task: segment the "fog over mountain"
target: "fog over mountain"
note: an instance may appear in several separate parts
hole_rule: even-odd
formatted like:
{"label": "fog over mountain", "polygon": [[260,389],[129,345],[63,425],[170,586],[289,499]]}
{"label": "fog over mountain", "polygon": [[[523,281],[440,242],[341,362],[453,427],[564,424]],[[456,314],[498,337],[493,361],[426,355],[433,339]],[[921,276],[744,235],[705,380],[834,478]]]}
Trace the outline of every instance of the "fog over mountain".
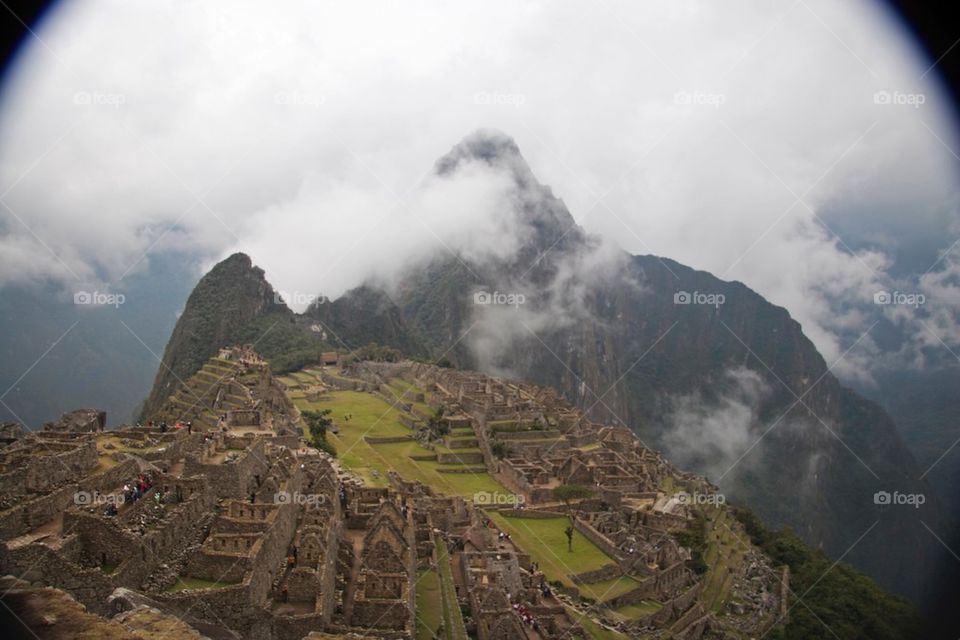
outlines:
{"label": "fog over mountain", "polygon": [[[489,223],[482,193],[436,194],[413,201],[423,170],[454,140],[483,125],[511,132],[544,182],[554,187],[583,227],[636,253],[658,253],[745,283],[790,309],[831,363],[874,321],[873,292],[897,286],[936,294],[942,314],[954,315],[952,287],[940,288],[937,274],[948,275],[950,260],[935,261],[956,236],[955,141],[935,75],[889,15],[871,3],[670,4],[664,8],[612,2],[601,7],[530,5],[522,11],[503,5],[461,3],[438,10],[426,3],[380,8],[372,22],[363,7],[301,5],[268,19],[251,7],[178,4],[148,7],[79,2],[53,10],[6,77],[0,133],[4,199],[1,273],[6,282],[56,280],[68,290],[91,283],[121,289],[127,277],[161,253],[176,250],[209,263],[239,247],[257,257],[280,289],[338,294],[375,270],[389,274],[411,257],[468,236],[472,225]],[[835,364],[840,375],[868,382],[880,349],[869,335]],[[960,339],[955,324],[938,315],[933,332],[949,345]],[[920,324],[911,324],[911,347],[938,342]],[[319,268],[300,269],[303,256],[318,254]],[[271,56],[263,57],[253,42],[272,42]],[[905,212],[918,232],[902,233]],[[159,20],[168,27],[162,38],[151,27]],[[445,196],[460,203],[451,216]],[[470,189],[496,191],[478,180]],[[364,29],[343,29],[362,20]]]}

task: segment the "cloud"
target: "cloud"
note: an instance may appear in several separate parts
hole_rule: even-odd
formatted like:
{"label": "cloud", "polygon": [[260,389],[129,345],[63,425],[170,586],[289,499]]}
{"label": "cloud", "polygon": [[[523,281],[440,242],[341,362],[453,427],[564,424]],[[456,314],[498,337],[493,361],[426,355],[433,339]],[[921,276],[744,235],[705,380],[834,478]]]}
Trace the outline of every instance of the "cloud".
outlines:
{"label": "cloud", "polygon": [[[946,248],[956,236],[955,136],[943,93],[910,39],[878,3],[718,3],[705,2],[573,4],[407,3],[286,3],[284,10],[231,3],[65,3],[52,12],[7,77],[0,104],[0,192],[8,209],[0,207],[0,283],[41,281],[117,283],[161,253],[177,252],[212,262],[237,249],[248,251],[280,290],[336,294],[372,275],[390,276],[411,258],[438,251],[508,252],[518,232],[504,216],[504,185],[480,167],[454,184],[430,177],[434,161],[466,134],[485,125],[513,135],[540,181],[551,186],[584,229],[634,253],[665,255],[728,279],[739,279],[793,314],[840,375],[864,381],[881,350],[869,335],[844,355],[875,315],[871,293],[909,275],[897,271],[905,256]],[[911,240],[901,227],[906,214],[930,232]],[[941,263],[922,284],[931,288],[950,268]],[[937,325],[952,332],[953,309],[945,307]]]}
{"label": "cloud", "polygon": [[742,456],[759,439],[761,422],[757,414],[757,408],[770,391],[769,386],[758,373],[746,368],[737,368],[726,371],[715,387],[724,389],[717,398],[705,398],[702,392],[668,398],[669,408],[664,417],[665,425],[663,444],[667,457],[681,468],[697,468],[713,481],[731,480],[727,475],[730,470],[741,463]]}

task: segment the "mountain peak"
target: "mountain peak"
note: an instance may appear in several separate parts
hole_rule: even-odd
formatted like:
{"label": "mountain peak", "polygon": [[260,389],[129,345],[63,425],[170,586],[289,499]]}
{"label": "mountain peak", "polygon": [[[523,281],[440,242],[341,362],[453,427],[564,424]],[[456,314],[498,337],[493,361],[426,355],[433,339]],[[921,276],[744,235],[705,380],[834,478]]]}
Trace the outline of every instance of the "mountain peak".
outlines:
{"label": "mountain peak", "polygon": [[246,266],[252,266],[252,260],[246,253],[240,252],[235,252],[222,260],[219,264],[223,265],[232,264],[236,264]]}
{"label": "mountain peak", "polygon": [[436,162],[435,168],[437,175],[448,175],[454,172],[459,166],[461,162],[481,161],[493,166],[499,166],[512,169],[516,172],[519,168],[523,174],[530,174],[530,170],[520,152],[518,145],[510,136],[499,130],[488,128],[481,128],[468,135]]}

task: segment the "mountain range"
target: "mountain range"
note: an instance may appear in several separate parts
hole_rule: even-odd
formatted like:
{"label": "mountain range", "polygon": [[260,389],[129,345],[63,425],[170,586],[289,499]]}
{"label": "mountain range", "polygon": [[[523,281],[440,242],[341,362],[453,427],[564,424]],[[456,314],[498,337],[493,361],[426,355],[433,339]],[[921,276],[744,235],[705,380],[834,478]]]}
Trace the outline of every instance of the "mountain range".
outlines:
{"label": "mountain range", "polygon": [[562,201],[536,179],[513,140],[498,131],[479,131],[463,140],[435,164],[432,181],[454,181],[478,167],[507,177],[511,244],[482,254],[446,248],[413,261],[389,284],[373,279],[332,301],[322,297],[302,313],[293,313],[246,254],[234,254],[213,268],[193,290],[168,344],[143,416],[157,409],[178,381],[194,373],[219,347],[239,342],[253,344],[280,371],[296,367],[329,348],[348,353],[371,342],[394,347],[409,356],[551,385],[598,420],[628,425],[648,445],[664,451],[673,462],[709,477],[733,500],[750,505],[769,526],[790,526],[809,544],[864,570],[887,588],[919,601],[938,566],[939,548],[930,533],[941,524],[940,506],[889,415],[878,405],[841,384],[795,319],[740,282],[727,282],[664,257],[630,255],[582,231]]}

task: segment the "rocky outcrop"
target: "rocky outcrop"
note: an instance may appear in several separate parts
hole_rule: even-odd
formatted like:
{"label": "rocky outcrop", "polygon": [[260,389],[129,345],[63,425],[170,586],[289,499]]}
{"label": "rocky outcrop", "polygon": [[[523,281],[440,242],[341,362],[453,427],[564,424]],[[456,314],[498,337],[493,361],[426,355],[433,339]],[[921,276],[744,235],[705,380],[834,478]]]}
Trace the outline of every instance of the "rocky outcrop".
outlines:
{"label": "rocky outcrop", "polygon": [[47,431],[57,431],[73,433],[95,432],[103,430],[106,424],[106,412],[101,410],[100,409],[76,409],[63,414],[57,421],[44,424],[43,429]]}

